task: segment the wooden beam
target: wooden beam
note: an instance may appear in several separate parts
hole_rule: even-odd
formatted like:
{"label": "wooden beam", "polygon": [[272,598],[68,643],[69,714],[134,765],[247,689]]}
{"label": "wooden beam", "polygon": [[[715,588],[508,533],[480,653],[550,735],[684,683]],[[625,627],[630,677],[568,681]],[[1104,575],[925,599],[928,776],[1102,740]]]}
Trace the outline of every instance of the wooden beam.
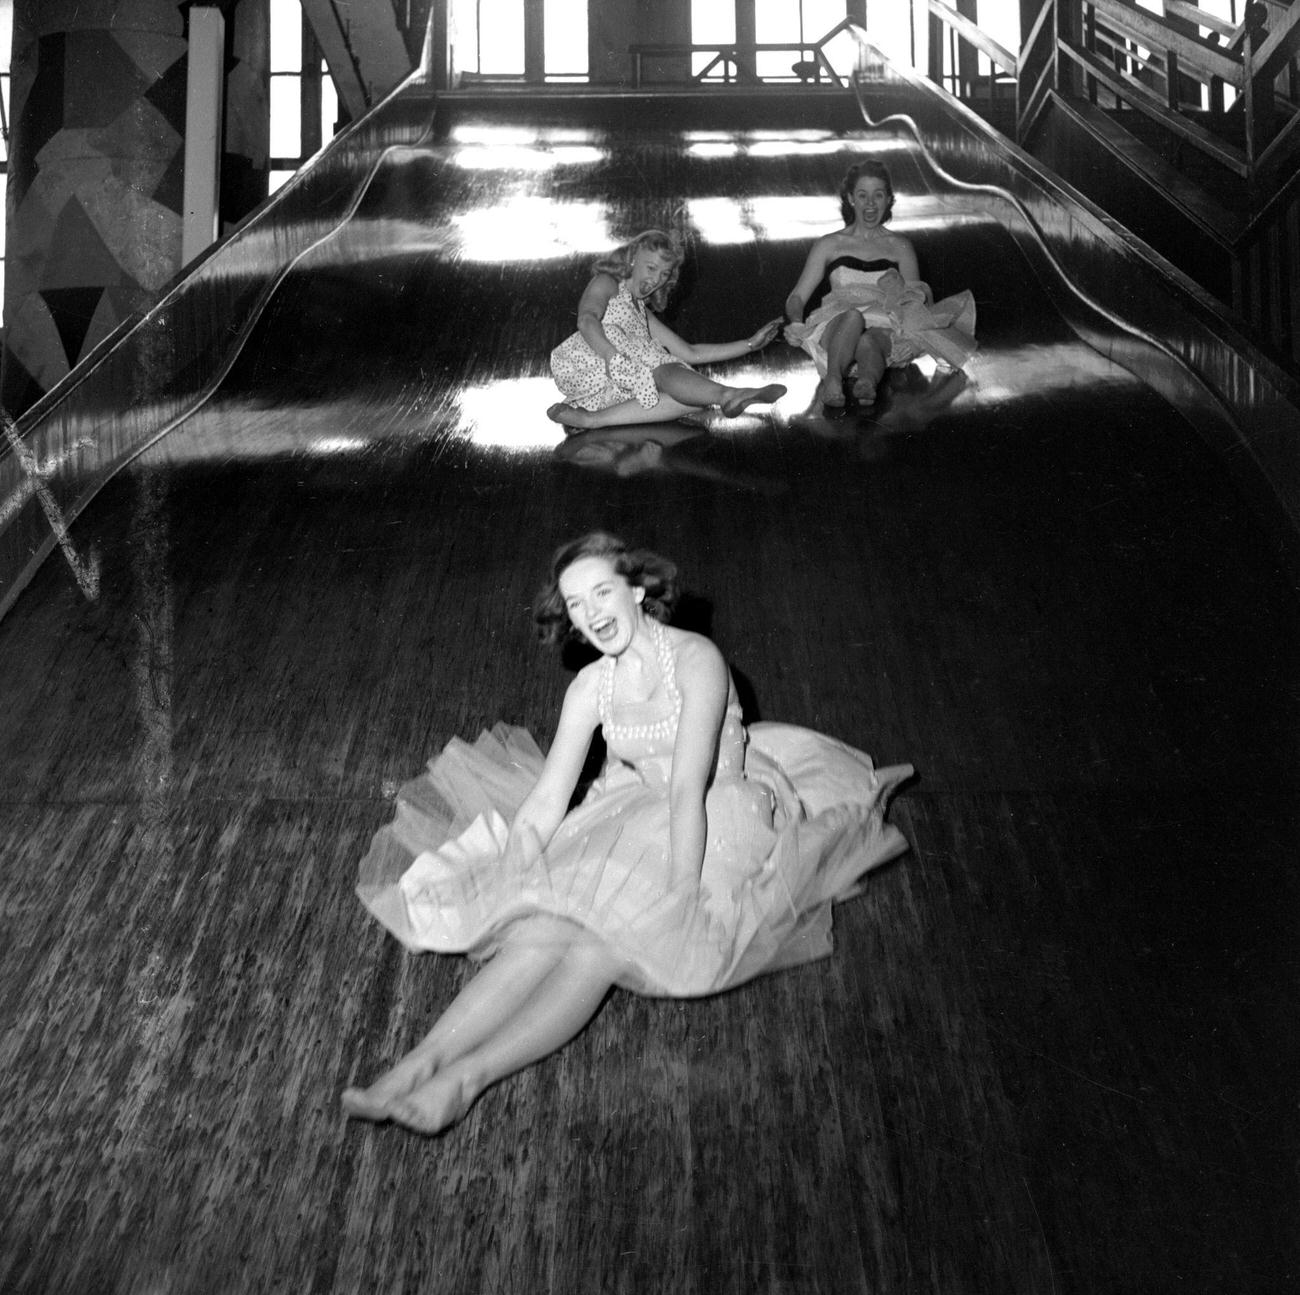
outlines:
{"label": "wooden beam", "polygon": [[1188,119],[1166,107],[1161,98],[1144,85],[1118,74],[1109,65],[1066,42],[1060,42],[1059,51],[1131,105],[1159,122],[1167,129],[1194,144],[1203,152],[1242,177],[1248,174],[1249,166],[1244,153]]}
{"label": "wooden beam", "polygon": [[403,80],[412,70],[410,59],[392,7],[389,3],[348,4],[341,0],[302,0],[303,11],[320,45],[340,99],[354,121]]}

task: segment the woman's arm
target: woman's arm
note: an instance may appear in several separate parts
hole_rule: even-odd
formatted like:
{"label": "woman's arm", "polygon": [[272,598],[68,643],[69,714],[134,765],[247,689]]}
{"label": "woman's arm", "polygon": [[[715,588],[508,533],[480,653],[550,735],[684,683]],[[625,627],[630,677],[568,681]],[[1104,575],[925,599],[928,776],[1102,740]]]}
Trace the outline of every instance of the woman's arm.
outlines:
{"label": "woman's arm", "polygon": [[[900,235],[894,235],[894,250],[898,262],[899,272],[904,280],[910,283],[919,283],[921,279],[918,261],[913,245],[908,239]],[[928,287],[927,289],[927,301],[929,300]]]}
{"label": "woman's arm", "polygon": [[589,749],[592,736],[599,722],[596,693],[597,681],[595,672],[589,668],[579,673],[567,689],[555,735],[539,779],[522,803],[511,825],[505,855],[521,866],[531,866],[550,841],[566,813]]}
{"label": "woman's arm", "polygon": [[785,307],[785,318],[794,323],[802,322],[806,304],[824,277],[833,234],[817,239],[810,250],[800,277],[787,299]]}
{"label": "woman's arm", "polygon": [[705,796],[715,763],[729,689],[729,678],[724,660],[716,647],[706,639],[692,636],[680,649],[676,663],[677,681],[683,699],[674,751],[670,780],[670,843],[673,884],[699,883],[705,850],[707,829]]}
{"label": "woman's arm", "polygon": [[606,308],[618,289],[618,282],[608,273],[598,273],[591,280],[584,291],[578,306],[577,330],[597,356],[607,363],[619,352],[605,333],[602,322]]}
{"label": "woman's arm", "polygon": [[730,342],[694,344],[686,342],[654,315],[648,312],[647,317],[651,336],[673,356],[690,364],[706,363],[734,359],[761,349],[770,343],[776,334],[780,321],[769,322],[749,337]]}

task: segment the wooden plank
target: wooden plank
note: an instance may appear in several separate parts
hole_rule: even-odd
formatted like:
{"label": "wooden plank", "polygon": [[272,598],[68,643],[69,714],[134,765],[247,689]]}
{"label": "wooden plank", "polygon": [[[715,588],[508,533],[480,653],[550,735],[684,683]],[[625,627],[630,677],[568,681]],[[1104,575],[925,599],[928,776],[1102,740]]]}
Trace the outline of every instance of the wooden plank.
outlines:
{"label": "wooden plank", "polygon": [[1064,42],[1060,42],[1058,47],[1061,53],[1084,69],[1124,101],[1157,120],[1167,129],[1192,143],[1220,163],[1244,178],[1248,174],[1249,164],[1243,151],[1222,140],[1211,132],[1168,108],[1162,99],[1137,81],[1117,73],[1101,60]]}

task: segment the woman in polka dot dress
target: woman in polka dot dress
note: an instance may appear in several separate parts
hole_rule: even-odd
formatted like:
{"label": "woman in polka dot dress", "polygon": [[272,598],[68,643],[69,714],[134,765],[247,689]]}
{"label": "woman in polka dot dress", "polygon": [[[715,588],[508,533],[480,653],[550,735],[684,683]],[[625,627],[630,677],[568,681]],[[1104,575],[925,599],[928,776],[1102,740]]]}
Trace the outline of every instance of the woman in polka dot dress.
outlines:
{"label": "woman in polka dot dress", "polygon": [[726,416],[735,416],[754,403],[771,403],[785,394],[786,388],[776,383],[755,387],[737,387],[715,382],[690,366],[733,359],[764,349],[774,338],[782,320],[773,320],[747,339],[715,344],[692,344],[679,337],[658,318],[676,282],[683,256],[679,242],[660,230],[649,230],[598,261],[578,306],[577,330],[550,354],[552,374],[567,399],[548,408],[548,416],[571,432],[604,427],[670,421],[716,404]]}
{"label": "woman in polka dot dress", "polygon": [[[646,995],[684,997],[715,993],[767,972],[828,955],[832,904],[859,891],[864,873],[906,849],[904,838],[882,817],[890,790],[912,773],[909,765],[876,770],[866,755],[824,735],[780,723],[743,724],[734,683],[717,648],[708,639],[668,624],[678,589],[674,564],[598,531],[561,547],[534,612],[547,642],[576,634],[600,653],[567,689],[555,737],[545,759],[527,731],[500,724],[472,745],[454,740],[399,797],[396,819],[378,833],[363,865],[359,894],[371,912],[410,949],[465,953],[485,963],[424,1039],[400,1062],[368,1087],[346,1089],[342,1105],[353,1116],[436,1133],[461,1117],[485,1088],[557,1049],[582,1029],[615,984]],[[608,749],[604,769],[575,808],[569,807],[597,727]]]}

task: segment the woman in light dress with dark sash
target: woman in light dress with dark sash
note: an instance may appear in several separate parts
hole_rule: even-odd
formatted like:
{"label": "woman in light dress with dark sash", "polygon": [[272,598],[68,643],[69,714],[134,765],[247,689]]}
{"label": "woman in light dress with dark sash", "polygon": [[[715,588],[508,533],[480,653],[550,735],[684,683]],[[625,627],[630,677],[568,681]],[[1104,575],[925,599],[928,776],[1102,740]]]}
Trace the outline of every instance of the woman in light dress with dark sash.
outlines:
{"label": "woman in light dress with dark sash", "polygon": [[[559,549],[534,613],[547,641],[577,636],[599,653],[569,684],[548,754],[522,729],[500,724],[471,744],[455,739],[399,795],[395,820],[379,831],[362,866],[359,894],[371,913],[410,949],[466,954],[483,965],[420,1043],[380,1078],[342,1094],[347,1115],[434,1134],[462,1117],[484,1089],[553,1052],[581,1031],[614,985],[651,996],[692,997],[717,993],[759,975],[829,955],[832,905],[860,891],[865,873],[907,848],[898,830],[884,822],[886,800],[911,766],[875,770],[868,756],[834,739],[789,724],[761,723],[746,729],[730,672],[710,639],[668,624],[678,588],[674,564],[596,531]],[[608,755],[602,772],[575,806],[572,802],[595,730],[602,730]]]}
{"label": "woman in light dress with dark sash", "polygon": [[894,192],[888,171],[882,164],[869,159],[851,166],[840,187],[840,206],[846,227],[816,240],[786,304],[786,340],[810,353],[821,376],[816,396],[828,408],[844,407],[849,397],[863,405],[873,404],[887,368],[904,366],[925,353],[934,356],[944,368],[961,369],[975,351],[975,302],[968,290],[935,302],[928,285],[921,281],[916,254],[909,239],[885,228],[894,207]]}

